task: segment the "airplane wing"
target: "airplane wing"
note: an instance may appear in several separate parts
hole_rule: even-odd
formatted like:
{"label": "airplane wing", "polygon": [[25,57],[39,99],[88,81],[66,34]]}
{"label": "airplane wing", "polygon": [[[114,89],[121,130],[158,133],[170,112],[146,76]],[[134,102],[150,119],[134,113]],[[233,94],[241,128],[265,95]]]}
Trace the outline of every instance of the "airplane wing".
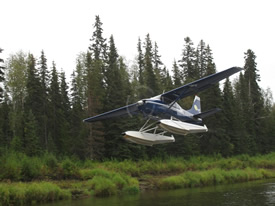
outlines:
{"label": "airplane wing", "polygon": [[125,115],[130,115],[135,114],[138,110],[139,103],[135,103],[134,104],[128,105],[117,109],[100,114],[83,120],[83,122],[93,122],[110,118],[117,117]]}
{"label": "airplane wing", "polygon": [[187,84],[175,89],[165,93],[161,95],[162,98],[165,102],[170,103],[186,97],[189,96],[193,95],[208,88],[222,80],[242,70],[242,68],[238,67],[233,67],[226,70],[207,76],[203,78]]}

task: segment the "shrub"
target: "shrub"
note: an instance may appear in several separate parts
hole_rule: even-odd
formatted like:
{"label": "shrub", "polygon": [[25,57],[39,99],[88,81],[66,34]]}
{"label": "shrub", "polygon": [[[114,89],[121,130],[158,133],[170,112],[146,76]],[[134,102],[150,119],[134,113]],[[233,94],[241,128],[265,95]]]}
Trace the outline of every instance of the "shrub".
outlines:
{"label": "shrub", "polygon": [[117,192],[115,184],[109,179],[105,178],[107,177],[96,176],[96,177],[89,181],[89,184],[91,184],[91,189],[95,190],[94,191],[94,195],[97,196],[108,196],[116,194]]}
{"label": "shrub", "polygon": [[199,172],[187,172],[183,174],[183,176],[186,181],[187,186],[190,187],[196,187],[200,186],[201,180],[200,182],[201,178],[201,173]]}
{"label": "shrub", "polygon": [[10,201],[10,192],[8,187],[2,184],[0,184],[0,205],[9,205]]}
{"label": "shrub", "polygon": [[108,171],[100,168],[95,168],[97,169],[83,169],[79,171],[80,174],[80,178],[84,180],[92,179],[93,177],[98,176],[109,178],[111,178],[112,177],[114,173]]}
{"label": "shrub", "polygon": [[69,159],[67,157],[62,163],[62,167],[64,174],[64,178],[68,179],[71,178],[80,178],[79,168]]}
{"label": "shrub", "polygon": [[9,204],[14,205],[12,204],[17,205],[23,205],[26,201],[26,190],[24,186],[25,185],[20,184],[19,185],[15,187],[16,186],[10,186],[9,189]]}
{"label": "shrub", "polygon": [[176,159],[172,159],[170,158],[167,163],[167,168],[169,172],[182,172],[186,170],[186,166],[184,161],[182,159],[182,162],[179,158],[178,160]]}
{"label": "shrub", "polygon": [[118,163],[117,162],[117,167],[116,171],[119,171],[135,177],[137,177],[141,175],[141,170],[138,164],[134,162],[129,160],[125,160],[125,161]]}
{"label": "shrub", "polygon": [[113,183],[114,183],[119,190],[122,190],[127,184],[126,180],[122,178],[120,174],[115,174],[112,178]]}
{"label": "shrub", "polygon": [[162,189],[177,189],[186,187],[187,183],[187,181],[183,176],[179,175],[177,176],[173,176],[162,179],[160,183],[159,182],[159,187]]}
{"label": "shrub", "polygon": [[55,171],[56,170],[58,166],[58,162],[55,156],[51,153],[45,153],[43,157],[45,165],[52,171]]}
{"label": "shrub", "polygon": [[32,157],[32,158],[25,156],[23,160],[22,161],[22,166],[21,170],[22,180],[27,181],[34,180],[32,179],[37,179],[40,175],[40,171],[42,167],[42,163],[41,162],[38,158]]}
{"label": "shrub", "polygon": [[21,178],[21,163],[22,165],[21,158],[22,158],[25,156],[19,153],[17,154],[13,152],[10,153],[7,153],[2,156],[1,159],[0,175],[0,179],[9,179],[15,181],[19,181]]}
{"label": "shrub", "polygon": [[88,180],[93,178],[94,176],[93,170],[89,169],[82,169],[78,172],[80,173],[80,178],[83,180]]}
{"label": "shrub", "polygon": [[240,160],[232,158],[227,158],[229,159],[223,159],[219,160],[218,164],[218,168],[226,170],[239,169],[243,169],[243,162]]}
{"label": "shrub", "polygon": [[131,185],[133,186],[128,186],[123,189],[123,193],[131,195],[134,195],[139,193],[139,187],[135,185]]}

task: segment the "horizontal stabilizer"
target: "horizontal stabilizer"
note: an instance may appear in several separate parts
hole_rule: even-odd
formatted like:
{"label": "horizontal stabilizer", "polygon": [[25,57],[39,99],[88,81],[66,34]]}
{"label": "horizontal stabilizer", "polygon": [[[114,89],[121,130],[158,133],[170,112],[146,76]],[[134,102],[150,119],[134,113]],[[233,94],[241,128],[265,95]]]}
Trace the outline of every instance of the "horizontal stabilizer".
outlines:
{"label": "horizontal stabilizer", "polygon": [[214,114],[222,110],[219,108],[215,108],[210,110],[209,110],[205,112],[200,113],[193,116],[193,117],[198,118],[204,118]]}

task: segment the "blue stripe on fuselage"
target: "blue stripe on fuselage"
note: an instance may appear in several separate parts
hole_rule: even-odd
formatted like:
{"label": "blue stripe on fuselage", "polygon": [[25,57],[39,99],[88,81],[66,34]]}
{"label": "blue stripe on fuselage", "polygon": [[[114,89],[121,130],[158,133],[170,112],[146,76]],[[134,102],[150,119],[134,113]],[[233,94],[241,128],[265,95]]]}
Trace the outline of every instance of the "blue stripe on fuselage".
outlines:
{"label": "blue stripe on fuselage", "polygon": [[172,107],[169,109],[168,109],[169,107],[170,106],[159,100],[146,100],[146,103],[139,108],[141,112],[146,113],[144,114],[149,115],[156,116],[160,118],[165,118],[170,119],[171,117],[172,116],[182,121],[192,122],[195,120],[191,117],[193,116],[185,116],[181,110],[174,107]]}

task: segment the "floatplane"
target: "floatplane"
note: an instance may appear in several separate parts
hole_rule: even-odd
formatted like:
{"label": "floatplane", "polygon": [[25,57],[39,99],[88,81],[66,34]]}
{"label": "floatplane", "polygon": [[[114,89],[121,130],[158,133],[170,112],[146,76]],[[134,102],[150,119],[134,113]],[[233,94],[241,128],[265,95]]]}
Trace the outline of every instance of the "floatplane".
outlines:
{"label": "floatplane", "polygon": [[[192,133],[201,133],[209,131],[207,127],[203,122],[202,119],[213,114],[221,110],[218,107],[204,112],[201,111],[201,106],[200,99],[197,95],[197,93],[206,89],[226,78],[242,70],[240,67],[233,67],[228,69],[205,77],[177,88],[159,95],[146,99],[142,99],[135,103],[85,119],[82,121],[91,123],[93,122],[121,116],[142,114],[148,119],[139,131],[127,131],[122,133],[124,138],[128,141],[134,143],[149,146],[166,143],[175,142],[173,134],[184,135]],[[196,95],[195,96],[192,106],[189,110],[184,110],[177,102],[181,99],[192,95]],[[166,135],[168,133],[172,134],[170,136]],[[153,119],[153,123],[149,122]]]}

